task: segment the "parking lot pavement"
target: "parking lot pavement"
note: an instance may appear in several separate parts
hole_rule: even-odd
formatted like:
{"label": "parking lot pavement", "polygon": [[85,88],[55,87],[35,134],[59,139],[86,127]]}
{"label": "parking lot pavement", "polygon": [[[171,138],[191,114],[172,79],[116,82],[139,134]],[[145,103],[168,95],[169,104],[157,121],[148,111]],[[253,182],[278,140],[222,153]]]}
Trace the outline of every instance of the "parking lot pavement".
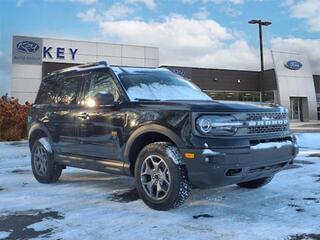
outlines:
{"label": "parking lot pavement", "polygon": [[307,133],[305,132],[313,133],[317,132],[318,134],[320,131],[320,121],[318,120],[312,120],[308,122],[296,122],[294,121],[290,123],[290,127],[291,131],[298,133]]}
{"label": "parking lot pavement", "polygon": [[138,197],[131,178],[70,168],[65,170],[60,181],[55,184],[46,185],[38,183],[33,177],[30,166],[30,154],[26,142],[17,142],[13,143],[0,143],[0,239],[39,238],[62,239],[195,239],[320,239],[320,150],[312,149],[302,149],[293,168],[284,171],[278,174],[270,184],[260,189],[252,190],[241,189],[234,185],[224,188],[204,190],[194,189],[192,197],[186,204],[178,209],[165,212],[160,212],[149,209]]}

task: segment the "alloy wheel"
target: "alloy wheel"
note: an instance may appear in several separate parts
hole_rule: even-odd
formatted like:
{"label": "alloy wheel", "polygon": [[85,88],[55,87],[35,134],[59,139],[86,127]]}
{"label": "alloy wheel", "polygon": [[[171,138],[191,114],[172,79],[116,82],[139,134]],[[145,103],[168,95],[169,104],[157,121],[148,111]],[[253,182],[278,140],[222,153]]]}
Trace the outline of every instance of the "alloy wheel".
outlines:
{"label": "alloy wheel", "polygon": [[43,176],[46,174],[48,165],[48,157],[46,149],[41,145],[39,145],[36,149],[34,153],[34,166],[36,171],[38,175]]}
{"label": "alloy wheel", "polygon": [[171,177],[169,169],[166,163],[160,156],[154,155],[149,155],[143,162],[141,169],[140,176],[142,185],[144,190],[148,196],[154,200],[162,200],[167,196],[170,189],[171,183]]}

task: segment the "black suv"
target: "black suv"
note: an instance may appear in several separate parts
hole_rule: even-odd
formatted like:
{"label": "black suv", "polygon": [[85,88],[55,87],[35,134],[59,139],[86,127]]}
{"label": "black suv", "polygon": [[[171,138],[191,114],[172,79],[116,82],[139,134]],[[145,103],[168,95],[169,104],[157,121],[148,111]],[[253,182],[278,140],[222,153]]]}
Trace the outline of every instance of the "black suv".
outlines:
{"label": "black suv", "polygon": [[230,102],[219,102],[213,100],[192,83],[164,68],[109,67],[104,61],[75,67],[54,72],[43,78],[35,103],[30,110],[28,118],[29,144],[32,155],[32,168],[35,178],[42,183],[57,182],[63,169],[68,166],[131,176],[135,178],[137,190],[141,198],[149,207],[159,210],[165,210],[179,206],[187,199],[190,193],[191,185],[202,188],[237,184],[241,187],[250,188],[260,187],[270,182],[275,173],[291,164],[298,151],[295,138],[290,134],[287,109],[277,105],[260,105]]}

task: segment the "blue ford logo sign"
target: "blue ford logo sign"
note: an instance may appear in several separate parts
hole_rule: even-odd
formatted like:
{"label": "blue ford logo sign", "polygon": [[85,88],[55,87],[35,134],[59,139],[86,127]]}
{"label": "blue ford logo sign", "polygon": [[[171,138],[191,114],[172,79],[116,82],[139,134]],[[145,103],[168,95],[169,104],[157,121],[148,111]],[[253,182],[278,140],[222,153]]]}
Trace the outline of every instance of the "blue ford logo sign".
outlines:
{"label": "blue ford logo sign", "polygon": [[302,68],[303,64],[302,63],[295,60],[292,60],[288,61],[285,65],[285,67],[291,70],[300,70],[298,69]]}
{"label": "blue ford logo sign", "polygon": [[39,50],[39,45],[36,43],[32,41],[24,41],[17,43],[16,48],[21,52],[29,54],[34,53]]}

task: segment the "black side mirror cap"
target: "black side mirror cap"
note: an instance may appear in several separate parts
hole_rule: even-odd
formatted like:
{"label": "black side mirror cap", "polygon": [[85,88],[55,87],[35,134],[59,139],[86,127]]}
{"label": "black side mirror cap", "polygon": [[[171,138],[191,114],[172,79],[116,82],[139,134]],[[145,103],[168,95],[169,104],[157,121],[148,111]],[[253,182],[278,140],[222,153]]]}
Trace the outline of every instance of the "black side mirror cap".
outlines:
{"label": "black side mirror cap", "polygon": [[95,103],[97,106],[106,105],[114,105],[114,98],[113,94],[107,93],[97,93],[94,97]]}

